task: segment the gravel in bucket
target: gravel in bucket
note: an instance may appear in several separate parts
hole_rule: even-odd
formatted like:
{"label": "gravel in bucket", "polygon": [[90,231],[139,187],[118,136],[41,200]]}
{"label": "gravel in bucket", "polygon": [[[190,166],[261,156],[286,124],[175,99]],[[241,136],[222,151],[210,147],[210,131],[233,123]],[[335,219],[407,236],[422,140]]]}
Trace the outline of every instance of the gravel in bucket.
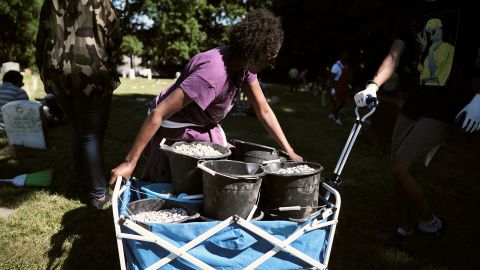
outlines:
{"label": "gravel in bucket", "polygon": [[[200,160],[214,160],[225,159],[232,154],[229,148],[210,142],[189,142],[182,141],[174,143],[170,146],[161,145],[161,149],[166,155],[168,157],[171,174],[174,194],[184,193],[189,194],[199,194],[203,193],[202,186],[202,180],[201,171],[197,167],[197,162]],[[216,152],[222,153],[219,156]]]}
{"label": "gravel in bucket", "polygon": [[231,153],[230,149],[214,143],[208,142],[186,142],[180,141],[182,142],[177,142],[172,145],[171,148],[175,153],[184,155],[200,159],[217,159],[224,158],[228,157]]}
{"label": "gravel in bucket", "polygon": [[200,214],[186,205],[172,201],[169,201],[156,198],[149,198],[128,203],[127,207],[130,218],[136,222],[148,224],[155,223],[181,223],[196,219],[200,217]]}

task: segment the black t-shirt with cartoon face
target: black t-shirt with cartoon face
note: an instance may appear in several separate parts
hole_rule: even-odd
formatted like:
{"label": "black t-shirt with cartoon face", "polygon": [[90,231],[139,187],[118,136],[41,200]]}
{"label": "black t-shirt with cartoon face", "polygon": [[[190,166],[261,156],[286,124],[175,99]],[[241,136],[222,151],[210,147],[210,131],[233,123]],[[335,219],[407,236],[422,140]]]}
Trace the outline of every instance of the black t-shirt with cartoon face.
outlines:
{"label": "black t-shirt with cartoon face", "polygon": [[402,18],[396,38],[403,40],[406,44],[406,62],[410,69],[415,70],[416,78],[416,84],[411,90],[401,112],[407,116],[415,119],[424,116],[450,122],[454,120],[456,115],[473,97],[472,82],[474,67],[478,52],[480,41],[480,14],[479,5],[473,0],[439,0],[434,2],[418,1],[408,9]]}

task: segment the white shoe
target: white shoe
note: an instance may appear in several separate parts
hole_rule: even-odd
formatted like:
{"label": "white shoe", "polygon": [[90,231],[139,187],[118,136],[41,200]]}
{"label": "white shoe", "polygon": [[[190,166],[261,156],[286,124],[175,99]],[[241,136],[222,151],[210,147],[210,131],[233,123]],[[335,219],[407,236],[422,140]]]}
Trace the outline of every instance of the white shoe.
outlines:
{"label": "white shoe", "polygon": [[341,125],[343,124],[340,119],[337,119],[335,122],[336,124]]}

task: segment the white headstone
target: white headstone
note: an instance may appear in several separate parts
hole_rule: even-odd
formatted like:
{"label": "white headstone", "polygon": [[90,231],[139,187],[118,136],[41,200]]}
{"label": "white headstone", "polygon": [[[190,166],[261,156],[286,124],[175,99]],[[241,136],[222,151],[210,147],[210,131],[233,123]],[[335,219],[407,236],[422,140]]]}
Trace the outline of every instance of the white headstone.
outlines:
{"label": "white headstone", "polygon": [[135,79],[135,70],[133,69],[129,69],[129,79]]}
{"label": "white headstone", "polygon": [[152,73],[151,69],[144,69],[143,72],[144,72],[143,76],[147,77],[148,80],[151,80],[152,78]]}
{"label": "white headstone", "polygon": [[40,102],[23,100],[19,101],[15,101],[5,104],[1,109],[5,126],[5,129],[8,139],[10,145],[22,145],[26,147],[41,149],[46,149],[45,137],[40,112],[42,106]]}
{"label": "white headstone", "polygon": [[5,73],[11,70],[19,71],[20,73],[20,67],[19,63],[13,62],[6,62],[2,64],[2,73]]}

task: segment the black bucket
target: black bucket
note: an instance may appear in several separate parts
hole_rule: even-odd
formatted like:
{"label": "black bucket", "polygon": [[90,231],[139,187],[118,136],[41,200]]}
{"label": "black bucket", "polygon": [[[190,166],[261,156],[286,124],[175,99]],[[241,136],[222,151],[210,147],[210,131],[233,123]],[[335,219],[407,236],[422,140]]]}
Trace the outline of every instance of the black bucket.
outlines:
{"label": "black bucket", "polygon": [[[143,199],[131,202],[127,204],[127,211],[129,215],[135,215],[146,212],[165,210],[166,209],[179,208],[184,209],[187,213],[187,217],[180,220],[173,222],[176,223],[181,223],[196,219],[200,217],[200,214],[186,205],[181,203],[154,198],[149,198],[147,199]],[[138,223],[156,223],[154,222],[145,222],[135,221]]]}
{"label": "black bucket", "polygon": [[229,142],[234,146],[232,155],[231,159],[235,160],[242,161],[249,163],[255,163],[264,164],[269,162],[267,161],[273,161],[278,160],[278,162],[285,162],[286,158],[281,151],[271,147],[267,146],[239,140],[230,140]]}
{"label": "black bucket", "polygon": [[254,206],[258,203],[258,199],[262,178],[266,173],[263,166],[259,164],[228,160],[213,160],[211,161],[201,161],[198,166],[204,171],[202,173],[204,198],[203,199],[203,216],[209,219],[218,220],[223,220],[233,215],[237,215],[243,218],[247,218]]}
{"label": "black bucket", "polygon": [[[251,221],[259,221],[263,219],[265,215],[264,212],[258,209],[257,208],[253,215],[251,219]],[[207,222],[211,221],[215,221],[215,220],[205,217],[201,215],[200,216],[200,220],[203,221]]]}
{"label": "black bucket", "polygon": [[[229,148],[210,142],[192,142],[190,143],[182,141],[174,143],[171,147],[165,145],[161,145],[160,149],[164,151],[168,158],[170,166],[174,194],[186,193],[191,195],[203,193],[202,184],[202,177],[201,172],[197,167],[198,160],[212,160],[225,159],[232,154]],[[183,144],[198,144],[207,145],[222,153],[222,155],[213,157],[198,157],[190,156],[175,152],[173,148],[178,145],[182,145]]]}
{"label": "black bucket", "polygon": [[[298,221],[305,220],[311,214],[317,210],[319,193],[320,179],[320,175],[323,168],[320,164],[305,162],[289,162],[285,163],[273,163],[265,166],[267,174],[264,178],[262,185],[260,203],[260,207],[274,216],[286,219]],[[288,175],[277,173],[279,169],[295,167],[301,165],[306,165],[316,170],[308,173],[292,174]],[[289,211],[283,211],[273,210],[282,207],[289,207],[292,206],[298,206],[303,207],[299,210]]]}

